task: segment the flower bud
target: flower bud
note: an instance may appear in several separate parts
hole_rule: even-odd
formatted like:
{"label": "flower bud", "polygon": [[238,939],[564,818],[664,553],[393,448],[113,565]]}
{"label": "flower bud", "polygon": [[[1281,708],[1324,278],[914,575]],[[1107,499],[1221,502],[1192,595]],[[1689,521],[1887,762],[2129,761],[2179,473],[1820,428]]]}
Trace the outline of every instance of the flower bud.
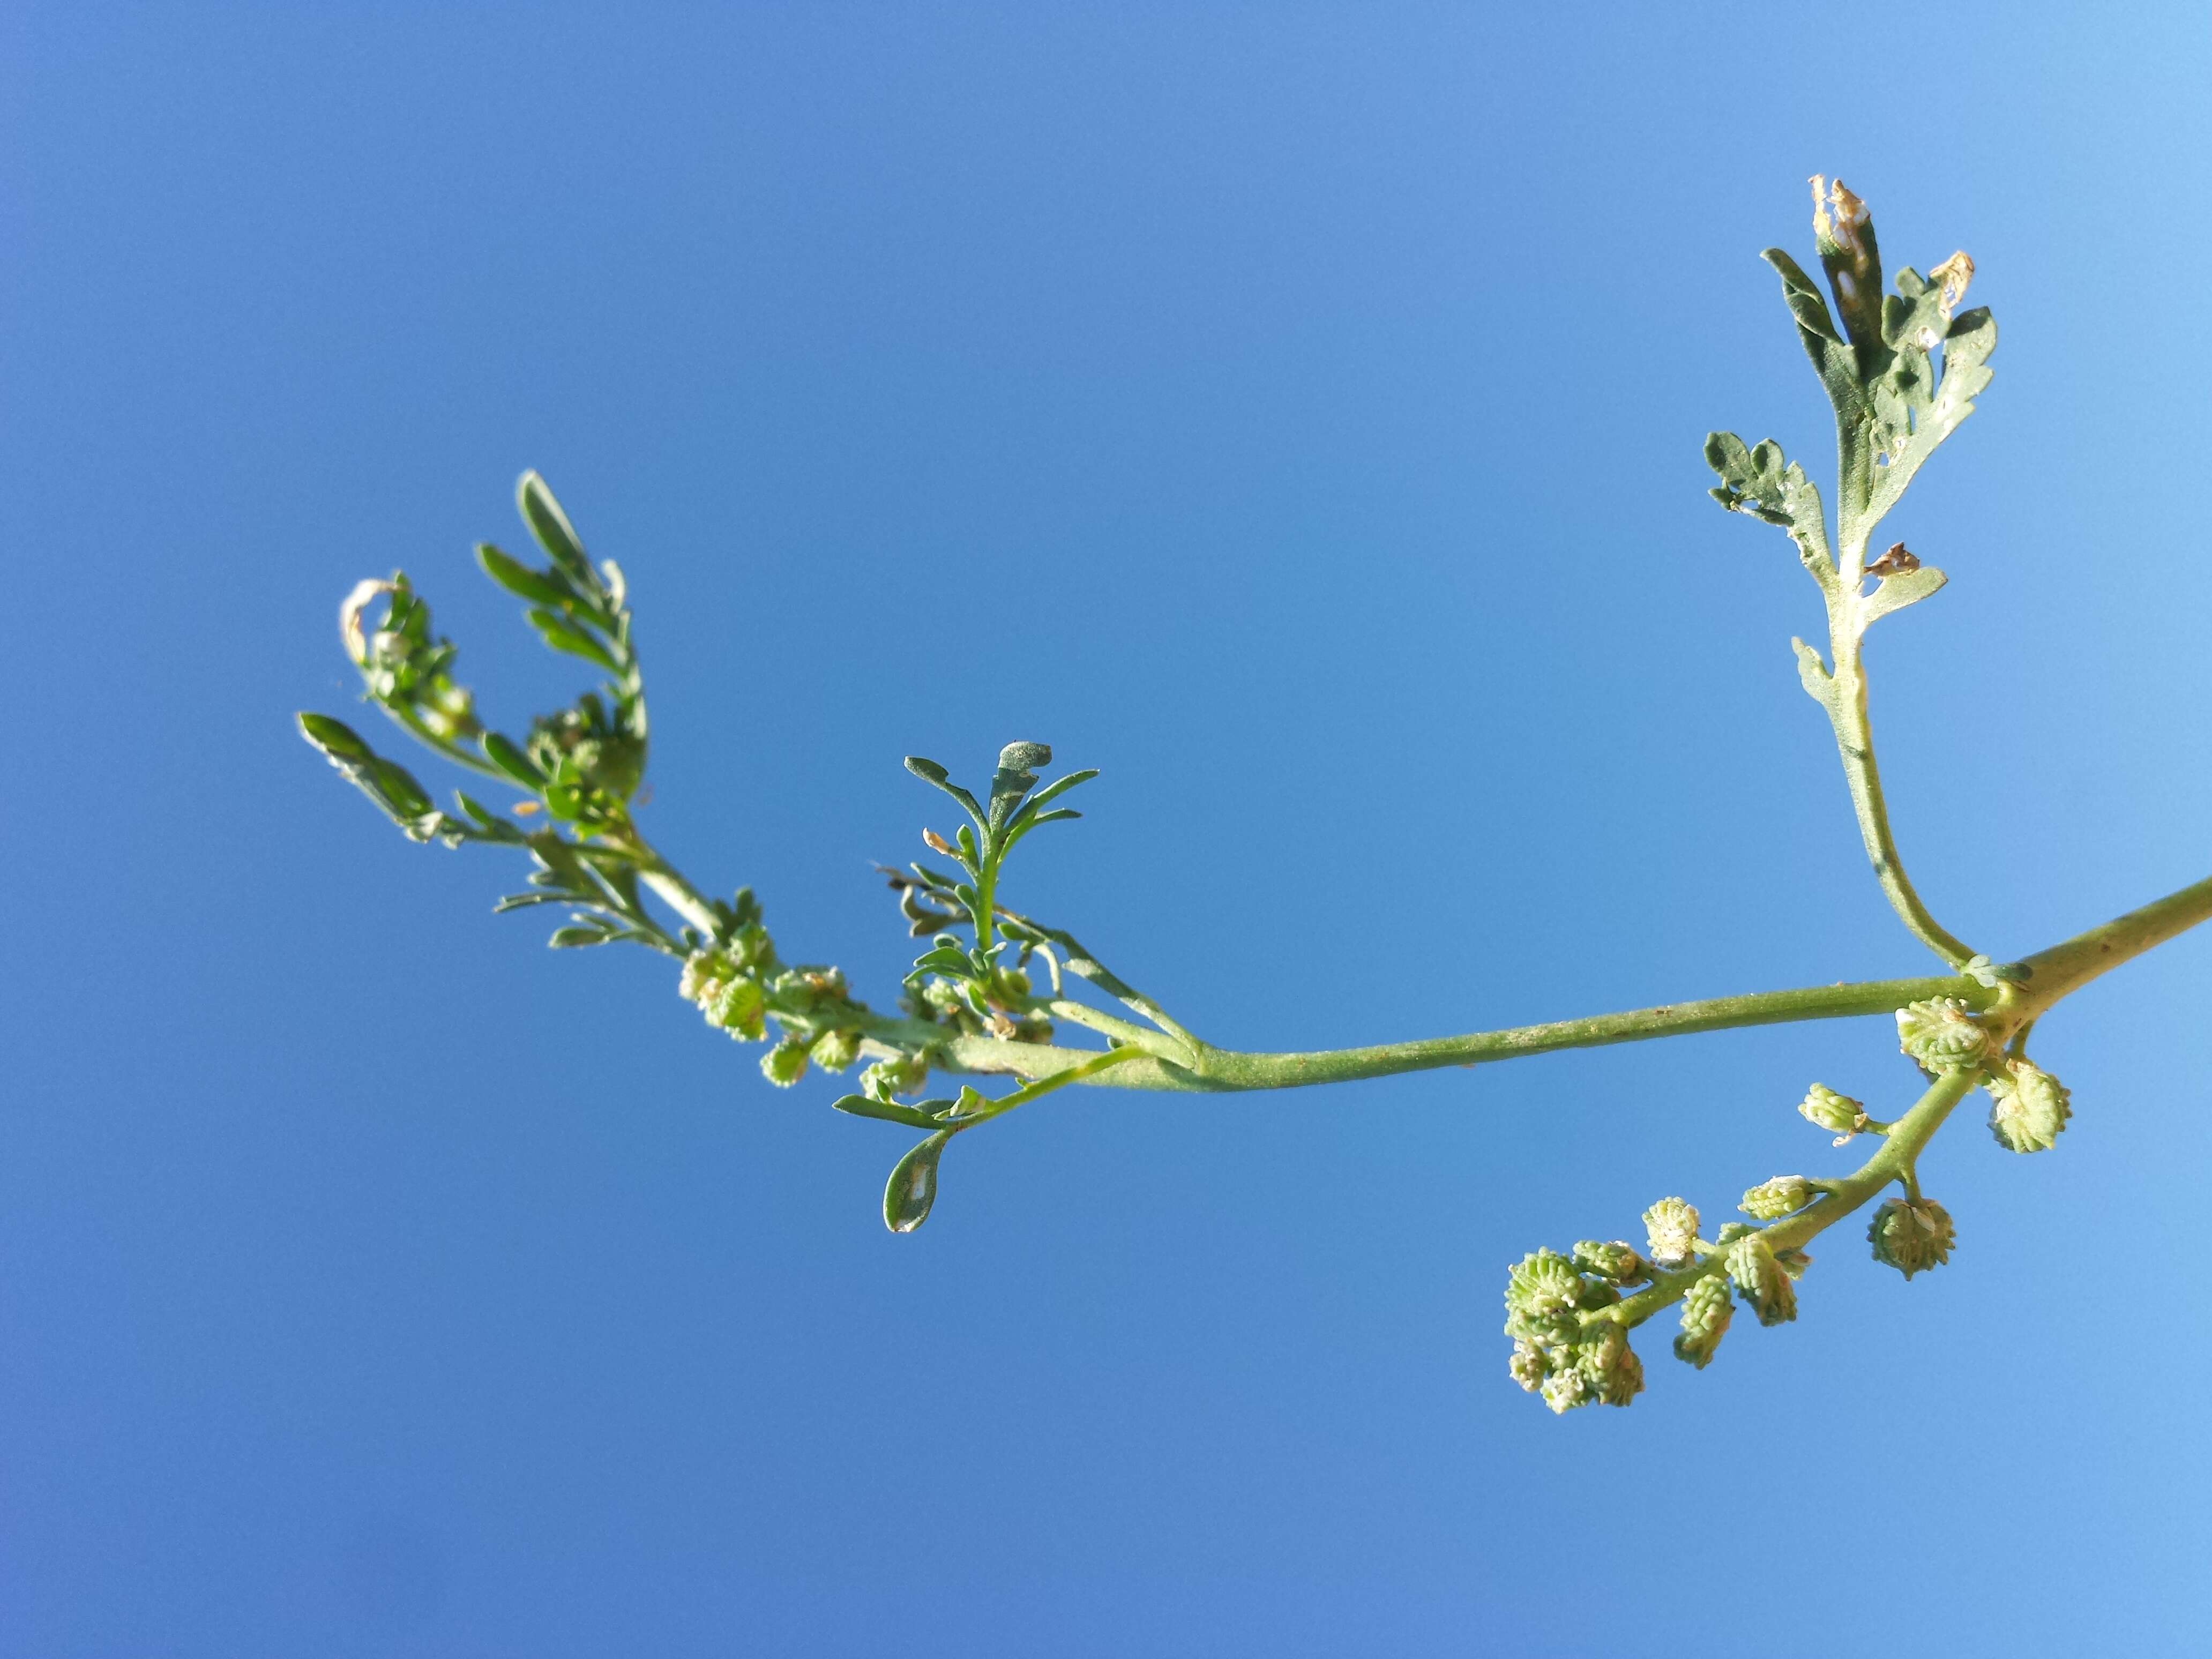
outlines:
{"label": "flower bud", "polygon": [[1618,1304],[1621,1298],[1620,1289],[1603,1279],[1586,1278],[1582,1280],[1582,1289],[1576,1306],[1583,1312],[1594,1311]]}
{"label": "flower bud", "polygon": [[1875,1260],[1899,1269],[1908,1279],[1917,1273],[1947,1261],[1954,1240],[1954,1227],[1947,1210],[1931,1200],[1892,1198],[1877,1208],[1869,1224],[1869,1236]]}
{"label": "flower bud", "polygon": [[808,1045],[803,1039],[787,1036],[762,1057],[761,1068],[769,1082],[781,1088],[793,1085],[804,1077],[808,1066]]}
{"label": "flower bud", "polygon": [[1534,1393],[1540,1387],[1548,1371],[1548,1365],[1543,1352],[1527,1340],[1516,1340],[1509,1363],[1509,1371],[1514,1381],[1525,1391]]}
{"label": "flower bud", "polygon": [[1761,1220],[1775,1220],[1798,1212],[1812,1202],[1816,1194],[1810,1182],[1800,1176],[1777,1176],[1747,1191],[1739,1209]]}
{"label": "flower bud", "polygon": [[923,1055],[915,1053],[878,1060],[866,1069],[860,1079],[862,1091],[875,1099],[886,1102],[897,1094],[915,1092],[926,1085],[928,1073],[928,1062]]}
{"label": "flower bud", "polygon": [[2009,1075],[1994,1073],[1985,1084],[1993,1101],[1989,1121],[1994,1136],[2014,1152],[2026,1153],[2050,1149],[2070,1117],[2070,1093],[2054,1076],[2023,1059],[2011,1062]]}
{"label": "flower bud", "polygon": [[1569,1367],[1553,1370],[1540,1384],[1540,1393],[1547,1405],[1557,1414],[1591,1403],[1592,1395],[1578,1370]]}
{"label": "flower bud", "polygon": [[1869,1121],[1862,1103],[1815,1082],[1797,1109],[1809,1121],[1838,1135],[1835,1145],[1841,1146],[1866,1127]]}
{"label": "flower bud", "polygon": [[830,1073],[842,1072],[858,1058],[861,1039],[858,1030],[835,1030],[821,1035],[811,1046],[810,1055],[813,1064]]}
{"label": "flower bud", "polygon": [[1814,1259],[1800,1248],[1790,1247],[1775,1252],[1775,1259],[1792,1280],[1802,1280]]}
{"label": "flower bud", "polygon": [[708,1023],[732,1032],[732,1036],[745,1040],[759,1040],[765,1033],[765,997],[758,981],[749,976],[738,976],[720,981],[710,988],[701,1004]]}
{"label": "flower bud", "polygon": [[1979,1024],[1964,1002],[1955,998],[1938,998],[1908,1005],[1896,1012],[1901,1049],[1929,1073],[1980,1069],[1991,1059],[1993,1047],[1988,1031]]}
{"label": "flower bud", "polygon": [[1583,1290],[1583,1278],[1568,1259],[1547,1249],[1540,1249],[1525,1256],[1522,1262],[1510,1268],[1504,1302],[1509,1312],[1538,1322],[1574,1311]]}
{"label": "flower bud", "polygon": [[1647,1229],[1649,1256],[1662,1267],[1676,1267],[1692,1257],[1700,1219],[1698,1211],[1680,1197],[1662,1199],[1644,1212],[1642,1218]]}
{"label": "flower bud", "polygon": [[1729,1279],[1765,1327],[1791,1322],[1797,1316],[1795,1285],[1763,1237],[1754,1233],[1734,1242],[1727,1252],[1726,1265]]}
{"label": "flower bud", "polygon": [[1676,1357],[1700,1370],[1710,1363],[1733,1317],[1733,1301],[1727,1279],[1715,1273],[1697,1279],[1686,1293],[1681,1305],[1681,1329],[1672,1343]]}
{"label": "flower bud", "polygon": [[1649,1275],[1641,1255],[1625,1242],[1583,1241],[1575,1245],[1572,1256],[1577,1266],[1583,1272],[1626,1287],[1642,1283]]}
{"label": "flower bud", "polygon": [[1608,1322],[1576,1351],[1576,1364],[1589,1389],[1600,1404],[1626,1407],[1643,1389],[1644,1376],[1640,1360],[1629,1346],[1626,1331],[1619,1324]]}
{"label": "flower bud", "polygon": [[700,949],[686,958],[679,978],[678,991],[683,999],[703,1005],[706,994],[734,975],[736,967],[720,951]]}

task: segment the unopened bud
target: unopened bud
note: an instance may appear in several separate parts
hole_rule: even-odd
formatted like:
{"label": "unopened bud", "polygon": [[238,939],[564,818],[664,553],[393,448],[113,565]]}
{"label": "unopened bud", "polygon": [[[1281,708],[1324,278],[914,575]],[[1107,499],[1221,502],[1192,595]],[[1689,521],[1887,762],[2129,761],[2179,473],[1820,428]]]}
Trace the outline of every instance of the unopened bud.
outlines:
{"label": "unopened bud", "polygon": [[748,1041],[759,1040],[764,1034],[765,996],[758,981],[748,975],[725,980],[711,987],[700,1005],[709,1024],[731,1031],[734,1036]]}
{"label": "unopened bud", "polygon": [[808,1067],[808,1046],[803,1039],[787,1036],[781,1041],[761,1059],[762,1071],[769,1082],[780,1087],[793,1086],[803,1078]]}
{"label": "unopened bud", "polygon": [[1808,1179],[1799,1176],[1776,1176],[1745,1192],[1740,1209],[1760,1220],[1777,1220],[1806,1207],[1817,1194]]}
{"label": "unopened bud", "polygon": [[1641,1255],[1625,1242],[1583,1241],[1574,1245],[1573,1261],[1582,1271],[1626,1287],[1641,1283],[1650,1275]]}
{"label": "unopened bud", "polygon": [[1540,1394],[1547,1405],[1557,1414],[1591,1403],[1592,1396],[1588,1385],[1577,1370],[1568,1367],[1553,1370],[1540,1384]]}
{"label": "unopened bud", "polygon": [[1809,1121],[1837,1135],[1838,1146],[1865,1128],[1869,1121],[1862,1103],[1815,1082],[1797,1110]]}
{"label": "unopened bud", "polygon": [[915,1092],[927,1083],[929,1065],[921,1054],[915,1054],[879,1060],[863,1071],[860,1080],[862,1091],[874,1099],[887,1101],[897,1094]]}
{"label": "unopened bud", "polygon": [[1947,1210],[1931,1200],[1892,1198],[1877,1208],[1869,1224],[1869,1236],[1875,1260],[1899,1270],[1908,1279],[1917,1273],[1946,1262],[1954,1241],[1954,1227]]}
{"label": "unopened bud", "polygon": [[678,991],[684,1000],[702,1003],[705,994],[736,974],[735,965],[720,951],[701,949],[686,958],[679,978]]}
{"label": "unopened bud", "polygon": [[1754,1233],[1735,1241],[1727,1252],[1726,1264],[1729,1279],[1763,1325],[1771,1327],[1796,1318],[1796,1297],[1793,1282],[1764,1238]]}
{"label": "unopened bud", "polygon": [[1680,1330],[1672,1345],[1676,1357],[1700,1370],[1710,1363],[1733,1317],[1733,1302],[1728,1279],[1718,1273],[1710,1273],[1694,1282],[1681,1304]]}
{"label": "unopened bud", "polygon": [[1570,1260],[1548,1249],[1540,1249],[1525,1256],[1522,1261],[1510,1269],[1504,1302],[1509,1312],[1541,1321],[1575,1310],[1580,1299],[1584,1281]]}
{"label": "unopened bud", "polygon": [[1953,998],[1938,998],[1908,1005],[1896,1012],[1901,1049],[1929,1073],[1980,1069],[1990,1059],[1993,1047],[1989,1032],[1978,1023],[1964,1001]]}
{"label": "unopened bud", "polygon": [[2070,1117],[2070,1093],[2054,1076],[2023,1059],[2011,1062],[2009,1074],[1994,1073],[1985,1083],[1993,1102],[1989,1120],[1990,1129],[1999,1141],[2014,1152],[2026,1153],[2050,1149]]}
{"label": "unopened bud", "polygon": [[861,1039],[858,1030],[838,1030],[823,1033],[812,1044],[809,1054],[812,1063],[830,1073],[842,1072],[858,1058]]}
{"label": "unopened bud", "polygon": [[1607,1322],[1576,1350],[1576,1365],[1597,1402],[1625,1408],[1644,1388],[1642,1364],[1629,1346],[1626,1331],[1618,1323]]}
{"label": "unopened bud", "polygon": [[1700,1220],[1698,1211],[1680,1197],[1672,1197],[1661,1200],[1644,1212],[1642,1218],[1647,1229],[1649,1254],[1653,1261],[1665,1267],[1674,1267],[1692,1258]]}
{"label": "unopened bud", "polygon": [[1534,1393],[1540,1387],[1547,1373],[1548,1365],[1542,1350],[1526,1340],[1516,1340],[1512,1354],[1509,1360],[1509,1371],[1514,1381],[1525,1391]]}

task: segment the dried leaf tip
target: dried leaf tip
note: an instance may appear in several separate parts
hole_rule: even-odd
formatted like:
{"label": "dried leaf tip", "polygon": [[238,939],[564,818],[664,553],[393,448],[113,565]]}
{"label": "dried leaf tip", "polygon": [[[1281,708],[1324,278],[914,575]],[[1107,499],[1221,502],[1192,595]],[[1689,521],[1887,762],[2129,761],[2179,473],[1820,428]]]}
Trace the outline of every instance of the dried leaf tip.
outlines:
{"label": "dried leaf tip", "polygon": [[1816,241],[1824,247],[1833,246],[1853,252],[1857,252],[1856,231],[1868,222],[1869,215],[1865,204],[1838,179],[1832,184],[1825,176],[1815,174],[1810,179],[1814,208],[1814,222]]}
{"label": "dried leaf tip", "polygon": [[1941,305],[1946,314],[1954,309],[1966,293],[1975,271],[1974,261],[1961,249],[1930,271],[1929,279],[1942,285]]}

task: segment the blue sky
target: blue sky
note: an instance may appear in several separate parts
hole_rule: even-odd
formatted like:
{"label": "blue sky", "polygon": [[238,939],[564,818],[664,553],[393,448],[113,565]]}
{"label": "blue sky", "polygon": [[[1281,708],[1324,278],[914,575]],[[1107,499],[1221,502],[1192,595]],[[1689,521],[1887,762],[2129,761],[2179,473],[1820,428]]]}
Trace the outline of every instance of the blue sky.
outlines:
{"label": "blue sky", "polygon": [[514,540],[513,478],[534,465],[634,584],[655,719],[651,834],[705,884],[757,887],[782,946],[890,1002],[908,948],[869,861],[909,857],[934,799],[897,764],[919,751],[974,774],[1016,737],[1103,769],[1079,823],[1025,848],[1018,891],[1218,1043],[1277,1049],[1431,1035],[1743,989],[1923,971],[1863,869],[1825,725],[1797,690],[1787,642],[1820,617],[1783,537],[1713,507],[1698,445],[1713,426],[1824,453],[1824,411],[1758,250],[1809,246],[1805,176],[1837,173],[1871,201],[1893,264],[1971,251],[2003,332],[1991,391],[1892,522],[1954,584],[1875,638],[1875,720],[1905,849],[1936,914],[1994,956],[2025,952],[2204,874],[2211,792],[2201,494],[2212,343],[2201,307],[2211,27],[2201,8],[1703,9],[1361,6],[138,7],[27,4],[0,28],[0,517],[14,592],[9,919],[0,945],[0,1647],[27,1655],[1714,1653],[2179,1651],[2206,1620],[2203,1239],[2211,938],[2189,938],[2081,994],[2038,1034],[2078,1114],[2052,1155],[2014,1158],[1962,1120],[1923,1169],[1961,1234],[1951,1266],[1906,1285],[1832,1233],[1789,1328],[1740,1331],[1701,1375],[1644,1338],[1651,1389],[1632,1410],[1553,1419],[1506,1382],[1497,1303],[1505,1263],[1539,1244],[1620,1233],[1665,1193],[1723,1211],[1753,1180],[1843,1164],[1789,1109],[1812,1079],[1895,1103],[1913,1076],[1879,1020],[1714,1036],[1279,1097],[1060,1096],[961,1144],[927,1228],[893,1238],[874,1213],[899,1133],[830,1113],[830,1084],[775,1092],[642,955],[548,953],[538,923],[486,913],[516,872],[402,841],[297,742],[290,711],[353,706],[333,614],[354,580],[403,565],[430,596],[488,709],[512,726],[576,689],[471,568],[474,539]]}

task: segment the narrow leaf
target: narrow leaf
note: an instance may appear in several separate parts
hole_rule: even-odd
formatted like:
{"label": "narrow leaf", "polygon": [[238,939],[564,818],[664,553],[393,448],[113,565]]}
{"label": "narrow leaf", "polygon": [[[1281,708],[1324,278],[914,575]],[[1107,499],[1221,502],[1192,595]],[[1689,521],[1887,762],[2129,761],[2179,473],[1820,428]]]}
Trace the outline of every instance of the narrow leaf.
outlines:
{"label": "narrow leaf", "polygon": [[540,475],[533,470],[524,472],[517,484],[517,503],[521,514],[539,544],[571,580],[588,592],[598,585],[580,540],[568,518]]}
{"label": "narrow leaf", "polygon": [[580,596],[556,573],[534,572],[490,544],[478,544],[476,550],[480,565],[489,578],[512,594],[540,605],[563,606],[579,603]]}
{"label": "narrow leaf", "polygon": [[[831,1103],[833,1109],[854,1115],[900,1123],[910,1127],[929,1129],[936,1127],[935,1116],[921,1107],[878,1100],[866,1095],[855,1093],[842,1097]],[[925,1102],[924,1106],[949,1107],[953,1103],[943,1101]]]}
{"label": "narrow leaf", "polygon": [[487,757],[503,772],[525,787],[535,791],[542,788],[545,782],[544,775],[517,744],[502,734],[487,731],[480,738],[480,746]]}

